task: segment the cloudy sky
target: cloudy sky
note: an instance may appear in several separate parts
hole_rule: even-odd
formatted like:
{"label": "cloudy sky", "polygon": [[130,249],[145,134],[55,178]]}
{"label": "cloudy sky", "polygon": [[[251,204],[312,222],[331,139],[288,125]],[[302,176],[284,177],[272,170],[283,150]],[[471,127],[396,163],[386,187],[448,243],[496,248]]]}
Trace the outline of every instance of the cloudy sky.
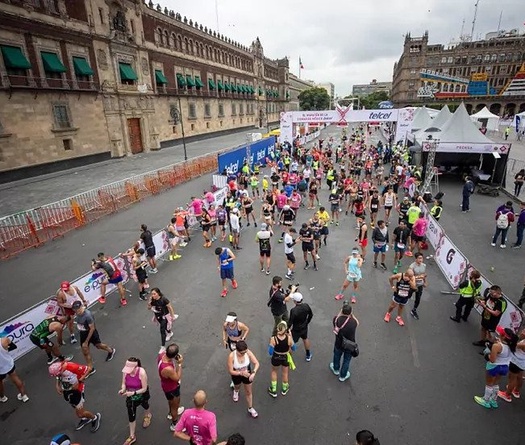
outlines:
{"label": "cloudy sky", "polygon": [[[430,43],[448,43],[453,39],[458,39],[461,33],[463,19],[465,19],[464,34],[470,34],[476,0],[329,0],[322,1],[306,0],[157,0],[160,4],[216,30],[218,21],[219,32],[247,46],[259,35],[265,54],[270,59],[289,56],[291,73],[298,74],[298,61],[300,56],[304,66],[300,77],[318,82],[331,82],[335,84],[337,95],[344,96],[351,93],[352,84],[369,83],[373,79],[380,81],[391,81],[393,64],[400,56],[405,35],[408,31],[414,36],[420,36],[425,30],[429,31]],[[485,33],[497,30],[502,10],[501,29],[518,28],[521,33],[525,32],[525,0],[479,0],[478,14],[474,34],[476,38],[484,37]]]}

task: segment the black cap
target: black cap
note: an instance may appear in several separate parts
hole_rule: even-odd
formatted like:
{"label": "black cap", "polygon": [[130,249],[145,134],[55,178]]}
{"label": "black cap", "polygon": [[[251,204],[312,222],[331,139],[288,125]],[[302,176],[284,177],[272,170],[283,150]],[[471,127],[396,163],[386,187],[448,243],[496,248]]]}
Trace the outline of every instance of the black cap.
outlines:
{"label": "black cap", "polygon": [[77,310],[83,306],[81,305],[83,305],[81,301],[75,301],[74,303],[73,301],[72,308],[73,310]]}

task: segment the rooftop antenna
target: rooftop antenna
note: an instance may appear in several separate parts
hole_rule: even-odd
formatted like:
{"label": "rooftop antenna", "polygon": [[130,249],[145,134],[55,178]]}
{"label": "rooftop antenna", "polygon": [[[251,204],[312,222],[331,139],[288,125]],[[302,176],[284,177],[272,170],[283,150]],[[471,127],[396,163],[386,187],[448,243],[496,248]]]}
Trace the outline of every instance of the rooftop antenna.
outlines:
{"label": "rooftop antenna", "polygon": [[216,18],[217,32],[220,32],[219,25],[219,21],[218,4],[218,0],[215,0],[215,6]]}
{"label": "rooftop antenna", "polygon": [[480,0],[477,0],[475,4],[475,8],[474,17],[472,22],[471,37],[471,41],[474,40],[474,33],[476,21],[477,17],[478,7]]}
{"label": "rooftop antenna", "polygon": [[501,24],[503,11],[503,9],[500,13],[498,25],[497,31],[499,34],[499,32],[501,28]]}

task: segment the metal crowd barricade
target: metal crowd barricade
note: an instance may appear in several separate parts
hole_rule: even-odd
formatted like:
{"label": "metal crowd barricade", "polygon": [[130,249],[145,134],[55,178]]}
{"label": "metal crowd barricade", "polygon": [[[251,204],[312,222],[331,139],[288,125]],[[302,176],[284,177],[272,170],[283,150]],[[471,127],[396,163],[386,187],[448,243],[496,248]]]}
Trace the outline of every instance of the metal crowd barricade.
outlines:
{"label": "metal crowd barricade", "polygon": [[5,259],[17,254],[29,248],[38,246],[63,235],[69,231],[97,220],[105,216],[119,211],[147,197],[160,193],[204,174],[216,172],[218,166],[217,151],[203,156],[179,163],[170,165],[84,192],[62,200],[33,209],[0,218],[0,259]]}

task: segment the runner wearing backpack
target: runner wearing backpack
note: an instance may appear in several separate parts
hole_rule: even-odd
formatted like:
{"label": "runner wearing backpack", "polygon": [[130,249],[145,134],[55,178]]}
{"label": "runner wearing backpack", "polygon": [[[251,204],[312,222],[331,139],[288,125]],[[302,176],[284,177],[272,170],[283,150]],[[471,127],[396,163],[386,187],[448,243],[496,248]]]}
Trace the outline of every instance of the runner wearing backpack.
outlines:
{"label": "runner wearing backpack", "polygon": [[500,234],[501,234],[501,241],[500,248],[506,248],[506,244],[507,234],[511,223],[515,221],[514,211],[512,205],[512,201],[508,201],[497,209],[495,218],[496,222],[496,230],[492,240],[491,245],[494,247]]}

